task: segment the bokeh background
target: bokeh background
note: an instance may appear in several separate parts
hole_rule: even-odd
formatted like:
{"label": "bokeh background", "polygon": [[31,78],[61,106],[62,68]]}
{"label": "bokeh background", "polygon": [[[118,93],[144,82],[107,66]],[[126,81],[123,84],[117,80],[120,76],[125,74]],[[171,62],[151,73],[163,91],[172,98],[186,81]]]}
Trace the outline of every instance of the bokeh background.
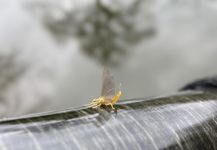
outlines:
{"label": "bokeh background", "polygon": [[217,46],[217,0],[209,0],[81,0],[77,1],[69,0],[0,0],[0,117],[25,115],[30,113],[64,109],[83,105],[89,102],[90,100],[99,96],[101,88],[101,76],[104,65],[108,65],[112,70],[116,79],[117,86],[122,82],[123,99],[164,95],[175,93],[180,87],[193,80],[200,78],[217,75],[216,63],[217,65]]}

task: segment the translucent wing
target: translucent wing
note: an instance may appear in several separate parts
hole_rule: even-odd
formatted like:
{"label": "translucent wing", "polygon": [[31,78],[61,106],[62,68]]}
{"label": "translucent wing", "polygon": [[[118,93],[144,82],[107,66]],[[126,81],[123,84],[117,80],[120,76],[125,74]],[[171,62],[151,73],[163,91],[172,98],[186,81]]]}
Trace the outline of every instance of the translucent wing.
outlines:
{"label": "translucent wing", "polygon": [[115,94],[115,87],[114,78],[111,74],[108,68],[104,68],[103,73],[103,79],[101,95],[102,96],[110,98],[113,98]]}

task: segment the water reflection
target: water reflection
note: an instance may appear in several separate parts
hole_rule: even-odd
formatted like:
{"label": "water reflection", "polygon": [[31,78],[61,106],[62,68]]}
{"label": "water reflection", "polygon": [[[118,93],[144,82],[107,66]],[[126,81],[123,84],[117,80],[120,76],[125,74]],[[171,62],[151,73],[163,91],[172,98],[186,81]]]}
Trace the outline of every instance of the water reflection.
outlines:
{"label": "water reflection", "polygon": [[[1,114],[18,115],[40,111],[63,109],[67,107],[83,105],[87,103],[93,98],[99,95],[101,80],[101,65],[96,65],[96,62],[117,64],[123,61],[114,72],[117,81],[122,83],[123,99],[166,94],[176,92],[179,88],[197,78],[202,78],[206,76],[212,76],[217,74],[216,65],[217,61],[216,56],[217,52],[216,38],[217,40],[216,16],[216,6],[215,2],[208,1],[188,0],[112,0],[81,0],[77,1],[69,0],[29,0],[15,1],[1,1],[0,36],[1,55],[4,51],[16,49],[18,53],[22,54],[20,61],[23,61],[30,65],[27,72],[25,68],[18,78],[15,77],[16,71],[12,71],[19,68],[19,63],[15,63],[14,67],[7,67],[6,71],[9,76],[11,83],[6,76],[6,79],[2,70],[0,74],[0,82],[8,83],[0,93],[2,107],[0,108]],[[81,51],[95,59],[89,59],[86,55],[80,54]],[[4,62],[5,58],[0,58],[0,65]],[[11,106],[9,111],[7,104]]]}
{"label": "water reflection", "polygon": [[15,111],[20,108],[20,101],[21,103],[20,95],[17,93],[16,93],[14,98],[12,99],[10,99],[11,95],[11,91],[9,91],[7,90],[14,86],[23,75],[27,72],[29,68],[29,64],[26,63],[20,60],[20,55],[17,50],[12,50],[14,51],[6,51],[5,53],[1,53],[0,56],[0,101],[0,117],[8,115],[12,110]]}
{"label": "water reflection", "polygon": [[[155,31],[153,21],[153,17],[150,10],[148,6],[149,2],[146,0],[132,0],[131,2],[121,1],[113,1],[107,2],[100,0],[95,0],[88,4],[76,9],[71,9],[66,11],[60,7],[56,7],[56,5],[44,2],[38,3],[34,2],[27,5],[32,11],[36,10],[42,14],[42,20],[45,26],[52,32],[54,36],[60,40],[65,40],[74,37],[78,38],[81,45],[81,50],[90,56],[94,58],[103,64],[118,64],[121,56],[123,56],[129,52],[131,46],[137,43],[142,39],[147,38],[153,35]],[[62,18],[56,17],[55,13],[59,11],[62,13]],[[51,7],[50,10],[45,5]]]}

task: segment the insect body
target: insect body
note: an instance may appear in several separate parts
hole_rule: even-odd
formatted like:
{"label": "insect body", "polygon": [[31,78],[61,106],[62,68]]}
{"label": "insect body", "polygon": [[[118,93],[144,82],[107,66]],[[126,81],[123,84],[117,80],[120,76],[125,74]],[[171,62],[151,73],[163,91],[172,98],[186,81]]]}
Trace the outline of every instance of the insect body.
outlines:
{"label": "insect body", "polygon": [[107,69],[109,68],[105,68],[103,72],[103,80],[101,96],[99,98],[93,99],[91,103],[89,105],[90,107],[95,108],[99,107],[103,105],[107,106],[111,106],[112,109],[115,110],[114,106],[113,106],[119,99],[122,93],[121,94],[121,90],[118,90],[117,94],[116,92],[115,94],[115,85],[113,76],[111,75],[109,70]]}

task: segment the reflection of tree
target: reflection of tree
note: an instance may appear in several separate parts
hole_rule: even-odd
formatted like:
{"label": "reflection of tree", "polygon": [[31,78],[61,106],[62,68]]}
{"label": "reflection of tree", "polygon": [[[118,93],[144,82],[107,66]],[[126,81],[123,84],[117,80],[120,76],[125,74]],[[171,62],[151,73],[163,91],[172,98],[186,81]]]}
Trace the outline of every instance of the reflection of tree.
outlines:
{"label": "reflection of tree", "polygon": [[[105,4],[100,0],[96,0],[93,4],[89,6],[79,10],[73,10],[64,12],[64,17],[61,19],[54,19],[50,16],[45,13],[44,18],[45,23],[49,30],[53,33],[58,37],[69,37],[74,35],[78,37],[80,41],[82,46],[82,50],[87,54],[99,60],[100,62],[105,63],[112,61],[114,55],[126,54],[129,45],[133,44],[145,37],[148,37],[154,33],[153,27],[152,23],[150,26],[151,19],[150,12],[144,4],[148,1],[142,0],[135,0],[128,6],[122,6],[123,2],[117,1],[112,1],[113,4]],[[43,7],[46,9],[49,7]]]}
{"label": "reflection of tree", "polygon": [[11,105],[11,101],[5,97],[8,93],[7,92],[17,81],[25,72],[26,74],[27,65],[25,65],[19,62],[18,57],[18,53],[15,51],[11,51],[11,52],[5,55],[6,54],[1,54],[0,57],[0,116],[6,115],[3,113],[9,113],[11,107],[13,108],[18,106],[9,106]]}
{"label": "reflection of tree", "polygon": [[25,73],[26,67],[26,65],[19,65],[17,62],[17,56],[18,54],[16,52],[12,51],[12,52],[6,55],[0,55],[0,87],[0,94],[3,89],[6,89],[13,83],[24,73]]}

